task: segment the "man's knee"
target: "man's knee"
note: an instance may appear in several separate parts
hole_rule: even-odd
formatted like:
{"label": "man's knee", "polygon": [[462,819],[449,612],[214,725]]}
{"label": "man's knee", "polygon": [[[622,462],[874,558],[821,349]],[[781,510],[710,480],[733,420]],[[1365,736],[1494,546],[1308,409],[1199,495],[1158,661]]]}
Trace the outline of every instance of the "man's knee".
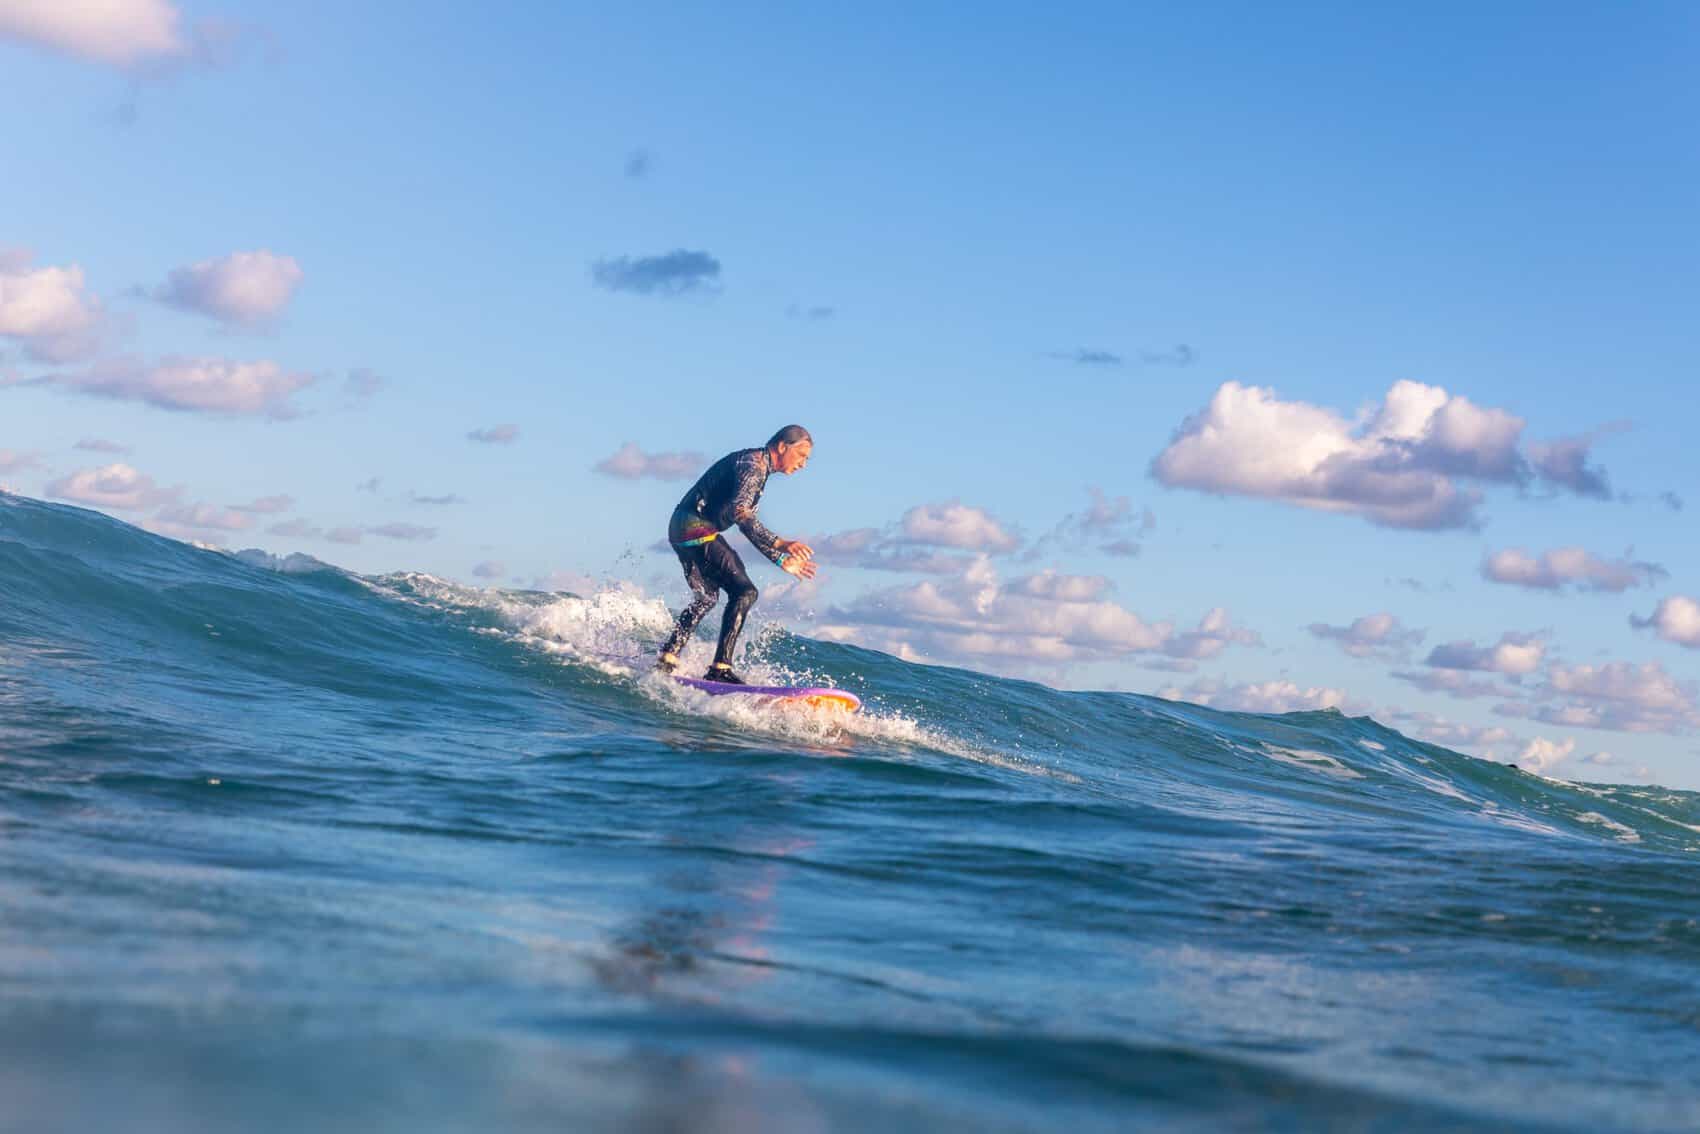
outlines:
{"label": "man's knee", "polygon": [[747,583],[739,589],[731,600],[741,607],[746,609],[755,603],[759,596],[759,589],[752,583]]}

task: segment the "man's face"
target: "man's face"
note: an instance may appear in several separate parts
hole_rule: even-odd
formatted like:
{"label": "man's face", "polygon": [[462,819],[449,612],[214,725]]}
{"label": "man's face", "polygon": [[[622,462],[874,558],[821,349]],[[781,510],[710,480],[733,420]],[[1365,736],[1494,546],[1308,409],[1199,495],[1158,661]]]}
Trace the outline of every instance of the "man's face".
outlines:
{"label": "man's face", "polygon": [[812,441],[805,440],[791,445],[781,441],[777,447],[776,469],[780,472],[789,476],[805,467],[812,453]]}

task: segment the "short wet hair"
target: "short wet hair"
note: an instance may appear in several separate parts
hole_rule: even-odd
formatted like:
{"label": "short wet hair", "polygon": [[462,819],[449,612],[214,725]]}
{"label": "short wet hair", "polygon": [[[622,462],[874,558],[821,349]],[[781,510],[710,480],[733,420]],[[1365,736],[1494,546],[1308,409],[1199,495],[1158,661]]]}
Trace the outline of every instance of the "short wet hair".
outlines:
{"label": "short wet hair", "polygon": [[782,428],[773,435],[766,444],[767,448],[772,449],[781,443],[792,445],[807,441],[812,443],[812,436],[806,428],[797,424],[791,424]]}

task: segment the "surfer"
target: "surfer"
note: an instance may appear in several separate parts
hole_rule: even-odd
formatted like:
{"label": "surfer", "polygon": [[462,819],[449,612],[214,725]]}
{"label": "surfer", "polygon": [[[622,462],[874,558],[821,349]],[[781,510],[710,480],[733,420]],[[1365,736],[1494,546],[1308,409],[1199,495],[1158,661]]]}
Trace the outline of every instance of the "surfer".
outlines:
{"label": "surfer", "polygon": [[724,589],[728,596],[714,661],[705,674],[706,679],[732,684],[746,684],[730,665],[745,617],[760,593],[746,574],[740,557],[719,535],[735,523],[757,550],[790,575],[811,580],[817,573],[812,548],[802,541],[778,538],[757,519],[757,508],[769,474],[776,471],[790,476],[805,467],[812,452],[812,437],[803,426],[792,424],[777,431],[764,447],[736,451],[715,462],[683,497],[671,516],[667,538],[679,558],[694,599],[678,616],[676,626],[661,651],[656,667],[669,674],[678,667],[680,652]]}

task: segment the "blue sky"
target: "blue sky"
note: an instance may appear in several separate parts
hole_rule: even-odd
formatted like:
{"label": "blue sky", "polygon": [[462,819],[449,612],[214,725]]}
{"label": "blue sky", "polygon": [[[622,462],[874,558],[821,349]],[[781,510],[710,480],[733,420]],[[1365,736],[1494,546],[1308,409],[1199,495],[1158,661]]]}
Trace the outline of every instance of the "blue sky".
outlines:
{"label": "blue sky", "polygon": [[[0,0],[0,383],[0,483],[213,544],[306,552],[363,572],[410,569],[502,586],[626,579],[678,605],[684,586],[653,546],[687,481],[595,471],[630,441],[641,455],[719,454],[801,420],[819,441],[809,470],[769,488],[762,515],[780,534],[833,537],[819,586],[799,593],[768,571],[762,608],[803,632],[1072,686],[1157,691],[1232,708],[1345,707],[1460,749],[1584,778],[1700,786],[1700,552],[1689,517],[1700,502],[1683,387],[1700,362],[1692,324],[1700,291],[1698,13],[1691,5],[1303,5],[1067,6],[664,7],[263,4],[126,0],[82,24]],[[624,259],[666,286],[644,294],[592,269]],[[1409,491],[1452,508],[1389,510],[1385,494]],[[929,556],[933,573],[867,568]],[[467,438],[506,424],[507,443]]]}

